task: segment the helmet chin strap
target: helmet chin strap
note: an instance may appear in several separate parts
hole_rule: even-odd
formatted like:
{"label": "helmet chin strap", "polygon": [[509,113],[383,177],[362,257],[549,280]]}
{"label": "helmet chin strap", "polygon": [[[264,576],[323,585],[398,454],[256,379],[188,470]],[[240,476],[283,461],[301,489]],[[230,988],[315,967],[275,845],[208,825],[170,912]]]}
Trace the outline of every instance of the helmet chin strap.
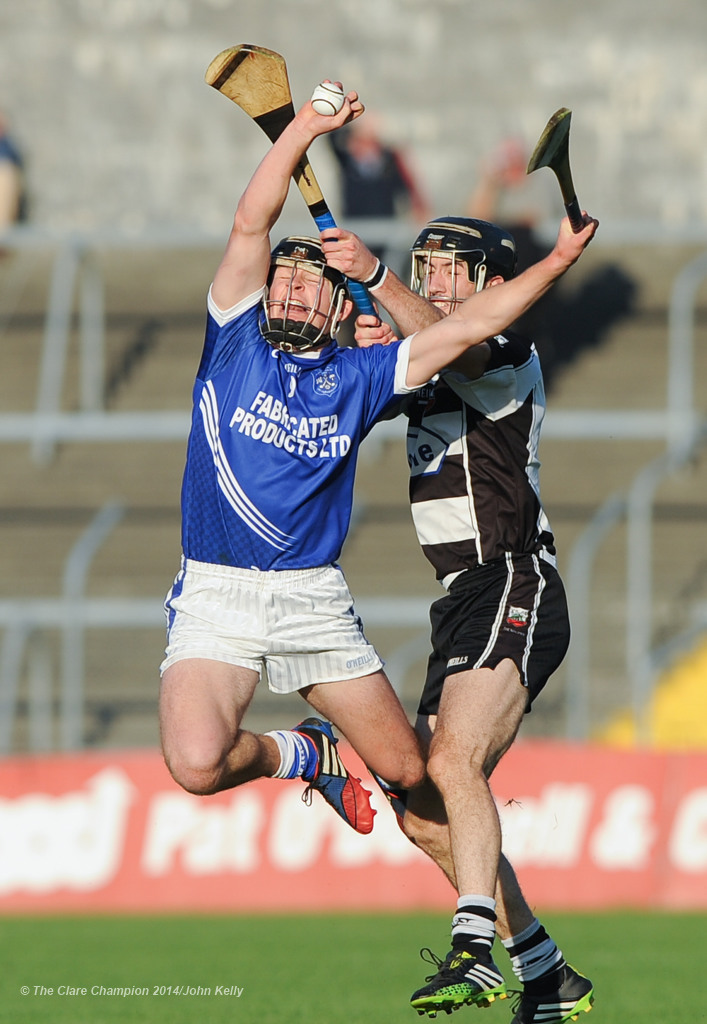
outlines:
{"label": "helmet chin strap", "polygon": [[487,266],[485,262],[477,264],[475,271],[475,291],[479,292],[483,290],[485,286],[487,274]]}
{"label": "helmet chin strap", "polygon": [[344,291],[340,289],[337,294],[335,304],[330,311],[330,333],[332,338],[335,338],[339,331],[343,322],[342,317],[343,306],[346,299]]}

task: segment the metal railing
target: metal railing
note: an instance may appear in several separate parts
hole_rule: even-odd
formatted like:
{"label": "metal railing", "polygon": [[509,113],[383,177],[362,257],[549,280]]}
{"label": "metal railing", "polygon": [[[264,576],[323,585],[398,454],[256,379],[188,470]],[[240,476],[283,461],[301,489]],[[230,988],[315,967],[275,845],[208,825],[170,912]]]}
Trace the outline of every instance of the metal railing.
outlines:
{"label": "metal railing", "polygon": [[666,451],[639,471],[625,493],[611,497],[602,506],[577,540],[571,553],[568,575],[568,594],[573,623],[573,637],[568,658],[566,729],[569,738],[586,739],[590,729],[588,698],[590,682],[590,601],[591,574],[600,547],[613,527],[625,519],[627,524],[626,608],[626,673],[630,683],[630,704],[638,736],[643,743],[649,740],[648,727],[649,701],[655,686],[657,673],[669,655],[674,656],[707,629],[707,617],[696,613],[695,620],[683,634],[661,648],[653,645],[653,579],[652,575],[653,505],[656,491],[661,482],[692,459],[707,439],[707,421],[700,418],[695,404],[694,339],[697,291],[707,278],[707,250],[688,263],[675,278],[670,295],[668,318],[669,367],[666,404]]}
{"label": "metal railing", "polygon": [[649,728],[650,702],[659,671],[707,630],[707,608],[696,606],[689,627],[665,645],[657,646],[653,644],[653,510],[656,492],[661,483],[692,460],[707,440],[707,420],[695,429],[690,442],[674,446],[647,464],[634,478],[626,493],[613,494],[600,508],[576,541],[570,554],[567,577],[567,590],[572,623],[572,641],[568,654],[566,717],[566,736],[571,739],[587,739],[591,730],[589,699],[591,672],[591,597],[594,566],[601,547],[613,528],[625,521],[627,529],[625,664],[630,688],[627,704],[632,713],[639,742],[648,743],[652,740]]}
{"label": "metal railing", "polygon": [[[20,681],[25,660],[31,661],[29,674],[28,731],[31,751],[47,750],[53,746],[52,729],[48,709],[52,707],[55,684],[43,640],[49,630],[58,630],[61,638],[58,714],[59,749],[76,750],[84,746],[85,696],[84,642],[86,631],[93,628],[127,630],[165,628],[164,597],[134,598],[87,597],[86,587],[92,561],[101,546],[123,517],[124,509],[119,502],[108,502],[98,513],[78,539],[66,559],[61,597],[0,600],[0,628],[4,630],[0,652],[0,755],[10,752],[17,712]],[[420,629],[429,625],[429,599],[364,597],[356,600],[357,610],[369,627]],[[427,642],[426,632],[393,650],[387,667],[391,680],[398,690],[409,666],[424,654],[422,638]],[[34,649],[32,641],[40,641]]]}
{"label": "metal railing", "polygon": [[[631,705],[638,740],[643,743],[650,742],[650,698],[654,690],[661,659],[653,646],[653,508],[656,492],[661,483],[688,463],[707,440],[707,420],[694,433],[690,441],[672,445],[668,451],[651,462],[636,476],[629,490],[626,505],[628,543],[627,556],[627,594],[626,669],[631,685]],[[690,630],[685,636],[685,642],[693,636]]]}
{"label": "metal railing", "polygon": [[[17,227],[0,237],[3,248],[54,249],[55,255],[48,297],[35,409],[26,413],[0,413],[0,442],[30,441],[34,458],[42,462],[50,458],[57,442],[92,443],[96,441],[177,440],[185,438],[190,420],[184,410],[117,413],[104,410],[103,399],[105,327],[104,284],[96,254],[101,251],[218,246],[223,240],[195,231],[154,231],[138,237],[105,232],[90,236],[70,235],[65,237]],[[692,431],[697,417],[692,383],[694,363],[694,339],[689,318],[695,291],[707,266],[707,252],[677,278],[671,308],[665,407],[640,410],[547,410],[543,436],[550,439],[618,439],[663,440],[668,444],[678,443]],[[391,254],[401,260],[410,239],[410,225],[396,221],[365,220],[350,225],[373,245],[387,245]],[[74,293],[78,290],[80,400],[78,411],[62,411],[60,407],[74,308]],[[394,421],[384,421],[375,428],[378,440],[401,437],[401,427]],[[296,228],[292,225],[282,224],[283,234]]]}
{"label": "metal railing", "polygon": [[[588,735],[589,630],[590,582],[598,550],[612,527],[628,514],[629,534],[627,660],[635,713],[645,706],[646,686],[652,686],[657,658],[644,611],[651,598],[650,559],[652,496],[663,471],[669,473],[686,452],[702,442],[703,434],[694,396],[694,315],[697,290],[707,274],[707,251],[683,269],[676,278],[670,299],[666,399],[664,408],[637,410],[548,410],[543,437],[557,439],[633,439],[665,441],[667,453],[640,473],[627,496],[613,496],[598,512],[571,552],[568,586],[573,622],[573,641],[569,656],[567,735],[578,739]],[[104,287],[96,254],[99,250],[220,245],[222,240],[196,232],[160,232],[137,238],[124,236],[62,237],[18,228],[0,239],[5,248],[55,250],[44,328],[42,354],[35,410],[25,413],[0,413],[0,442],[30,441],[35,459],[48,460],[58,442],[183,441],[190,427],[188,410],[118,413],[103,409],[105,324]],[[83,632],[91,627],[151,628],[164,622],[161,599],[87,599],[67,565],[62,598],[0,601],[0,623],[5,630],[0,658],[0,751],[8,749],[21,668],[31,634],[53,627],[63,631],[61,744],[67,748],[80,743]],[[358,600],[359,609],[370,625],[392,624],[402,613],[406,626],[428,624],[427,601],[406,604],[399,599]],[[80,358],[79,411],[62,411],[60,405],[77,290]],[[409,225],[374,222],[351,225],[371,243],[388,243],[400,255],[409,241]],[[39,657],[30,676],[31,735],[38,744],[48,731],[42,718],[47,674]],[[425,653],[427,631],[395,651],[388,662],[394,676]],[[365,447],[403,436],[404,428],[397,420],[379,423]],[[100,537],[112,514],[104,510],[105,518],[91,526],[93,540],[84,539],[85,551]]]}

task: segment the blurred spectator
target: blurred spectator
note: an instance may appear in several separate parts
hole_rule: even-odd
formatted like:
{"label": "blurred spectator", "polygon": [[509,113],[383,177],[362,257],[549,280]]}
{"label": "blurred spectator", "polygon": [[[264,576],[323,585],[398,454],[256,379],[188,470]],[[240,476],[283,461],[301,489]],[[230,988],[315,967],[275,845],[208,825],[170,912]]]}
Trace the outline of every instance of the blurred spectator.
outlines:
{"label": "blurred spectator", "polygon": [[368,112],[365,117],[338,132],[330,133],[327,137],[339,167],[341,187],[341,205],[343,218],[390,218],[407,214],[422,225],[429,217],[428,205],[400,149],[384,142],[381,138],[377,119]]}
{"label": "blurred spectator", "polygon": [[[431,216],[428,204],[408,164],[399,148],[383,141],[378,118],[368,110],[364,117],[326,137],[338,165],[341,197],[341,212],[344,219],[391,219],[401,216],[409,217],[418,228]],[[391,264],[396,272],[402,269],[396,265],[397,259],[386,245],[368,241],[368,248],[384,263]],[[345,346],[353,344],[353,317],[343,323],[338,342]],[[407,252],[399,258],[407,263],[409,258]]]}
{"label": "blurred spectator", "polygon": [[518,137],[508,137],[500,142],[496,149],[480,163],[478,182],[467,203],[466,215],[498,224],[514,235],[518,253],[518,272],[524,270],[546,254],[551,245],[543,245],[536,236],[536,230],[543,222],[561,216],[563,211],[556,180],[550,171],[526,173],[530,152]]}
{"label": "blurred spectator", "polygon": [[[363,118],[326,136],[338,166],[341,201],[341,214],[344,219],[353,218],[386,220],[404,216],[410,218],[418,228],[430,217],[429,207],[415,178],[399,147],[383,141],[378,118],[368,110]],[[388,246],[365,239],[370,250],[381,262],[390,264],[396,273],[403,268],[396,263],[409,260],[409,253],[394,255]],[[339,345],[353,345],[353,317],[349,317],[342,326],[338,337]]]}
{"label": "blurred spectator", "polygon": [[25,219],[26,213],[23,158],[16,144],[9,133],[6,119],[0,112],[0,230],[13,224]]}

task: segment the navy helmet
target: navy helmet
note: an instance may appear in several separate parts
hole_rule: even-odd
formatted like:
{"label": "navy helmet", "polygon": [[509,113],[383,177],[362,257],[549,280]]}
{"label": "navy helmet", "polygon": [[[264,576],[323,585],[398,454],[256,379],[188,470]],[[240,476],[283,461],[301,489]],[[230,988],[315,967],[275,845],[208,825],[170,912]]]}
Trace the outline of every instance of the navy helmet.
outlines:
{"label": "navy helmet", "polygon": [[435,256],[454,260],[460,259],[467,265],[468,280],[474,283],[477,291],[483,288],[487,279],[499,275],[505,280],[512,278],[516,273],[517,255],[515,241],[511,234],[495,224],[478,219],[448,216],[430,221],[422,230],[411,247],[412,259],[411,288],[427,297],[427,281],[431,257]]}
{"label": "navy helmet", "polygon": [[[336,269],[328,265],[319,240],[308,236],[288,236],[280,241],[272,251],[270,273],[268,281],[269,286],[276,267],[290,267],[292,284],[296,268],[303,267],[319,276],[320,282],[314,304],[305,320],[297,320],[288,315],[294,302],[291,292],[291,284],[284,301],[272,302],[268,289],[264,298],[265,320],[262,328],[264,336],[269,343],[286,351],[306,350],[325,344],[336,335],[341,322],[343,305],[348,297],[346,278]],[[318,310],[323,281],[329,281],[333,287],[327,311]],[[314,321],[318,311],[325,317],[323,325],[317,326]]]}

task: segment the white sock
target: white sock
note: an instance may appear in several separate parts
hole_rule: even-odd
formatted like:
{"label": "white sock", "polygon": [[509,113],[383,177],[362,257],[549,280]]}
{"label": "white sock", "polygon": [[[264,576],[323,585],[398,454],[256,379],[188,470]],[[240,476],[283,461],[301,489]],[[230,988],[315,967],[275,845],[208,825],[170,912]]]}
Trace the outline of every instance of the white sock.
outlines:
{"label": "white sock", "polygon": [[310,752],[310,745],[305,737],[290,730],[274,730],[264,734],[273,738],[277,744],[280,755],[280,764],[278,770],[274,773],[273,778],[288,779],[301,776],[305,770]]}
{"label": "white sock", "polygon": [[503,939],[502,943],[508,952],[514,973],[522,983],[534,980],[559,968],[565,962],[561,951],[536,918],[526,929],[508,939]]}
{"label": "white sock", "polygon": [[487,950],[491,949],[495,936],[495,926],[496,916],[495,912],[496,902],[493,898],[473,894],[458,897],[457,910],[452,922],[452,944],[455,949],[472,943],[482,946]]}

